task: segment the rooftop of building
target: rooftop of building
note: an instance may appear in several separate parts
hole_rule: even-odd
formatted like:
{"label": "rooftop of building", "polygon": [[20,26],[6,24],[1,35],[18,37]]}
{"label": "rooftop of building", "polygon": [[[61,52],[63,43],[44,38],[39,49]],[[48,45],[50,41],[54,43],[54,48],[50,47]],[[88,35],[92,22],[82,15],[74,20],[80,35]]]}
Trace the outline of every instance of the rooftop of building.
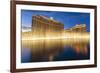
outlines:
{"label": "rooftop of building", "polygon": [[77,24],[73,27],[86,27],[86,24]]}
{"label": "rooftop of building", "polygon": [[84,28],[85,27],[86,29],[86,24],[77,24],[71,28],[67,29],[64,30],[67,31],[77,28]]}

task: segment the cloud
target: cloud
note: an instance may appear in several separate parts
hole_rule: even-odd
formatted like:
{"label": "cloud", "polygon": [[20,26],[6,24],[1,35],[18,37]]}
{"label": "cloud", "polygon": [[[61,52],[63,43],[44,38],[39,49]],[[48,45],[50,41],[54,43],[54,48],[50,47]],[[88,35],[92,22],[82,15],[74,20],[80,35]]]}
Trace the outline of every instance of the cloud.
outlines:
{"label": "cloud", "polygon": [[31,26],[23,26],[23,24],[21,30],[22,28],[22,32],[26,32],[31,31]]}

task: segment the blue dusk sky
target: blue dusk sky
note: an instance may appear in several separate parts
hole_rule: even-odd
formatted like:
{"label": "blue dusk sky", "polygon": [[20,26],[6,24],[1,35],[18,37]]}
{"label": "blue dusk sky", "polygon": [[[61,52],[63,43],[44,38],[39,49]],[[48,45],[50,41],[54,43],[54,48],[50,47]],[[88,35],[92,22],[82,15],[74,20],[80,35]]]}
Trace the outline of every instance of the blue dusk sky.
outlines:
{"label": "blue dusk sky", "polygon": [[32,16],[37,15],[42,15],[48,17],[48,18],[53,17],[53,19],[64,24],[64,29],[67,29],[72,27],[76,25],[77,24],[86,24],[87,28],[87,31],[90,32],[90,13],[86,13],[74,12],[62,12],[58,11],[60,12],[56,11],[45,11],[31,10],[21,10],[21,25],[24,26],[31,27],[32,23]]}

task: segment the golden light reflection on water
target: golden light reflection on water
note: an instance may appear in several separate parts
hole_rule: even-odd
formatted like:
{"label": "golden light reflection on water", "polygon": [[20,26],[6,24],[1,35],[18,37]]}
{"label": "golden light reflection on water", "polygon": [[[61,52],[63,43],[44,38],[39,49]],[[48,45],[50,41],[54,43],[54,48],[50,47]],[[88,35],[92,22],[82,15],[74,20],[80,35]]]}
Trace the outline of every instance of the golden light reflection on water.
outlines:
{"label": "golden light reflection on water", "polygon": [[[31,40],[33,41],[29,40],[23,40],[22,43],[22,47],[25,48],[33,48],[33,50],[40,50],[47,48],[52,48],[50,49],[55,48],[57,49],[58,47],[63,48],[65,46],[77,47],[80,48],[79,50],[81,51],[81,48],[85,48],[85,45],[86,47],[89,42],[89,40],[87,39],[75,39],[77,40],[73,39],[59,39],[53,40],[55,39],[51,40],[33,40],[35,41]],[[36,49],[36,48],[37,48],[38,49]],[[83,50],[83,52],[84,52],[84,51]]]}
{"label": "golden light reflection on water", "polygon": [[65,39],[49,39],[35,40],[22,40],[22,50],[25,48],[32,50],[31,51],[32,56],[35,58],[36,61],[38,59],[39,60],[44,57],[45,57],[50,61],[51,61],[55,58],[53,57],[60,53],[66,48],[64,47],[72,47],[70,48],[78,54],[81,54],[79,53],[86,55],[87,55],[88,51],[87,44],[89,44],[89,38],[76,38],[78,39],[72,38],[67,39],[69,38]]}

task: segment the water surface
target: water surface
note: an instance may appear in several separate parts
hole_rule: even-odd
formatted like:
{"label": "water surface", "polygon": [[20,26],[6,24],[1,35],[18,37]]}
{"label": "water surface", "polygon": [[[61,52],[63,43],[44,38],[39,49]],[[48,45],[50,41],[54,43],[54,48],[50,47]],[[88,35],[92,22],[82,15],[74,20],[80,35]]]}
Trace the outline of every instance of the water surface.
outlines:
{"label": "water surface", "polygon": [[31,41],[27,41],[26,39],[26,41],[22,41],[21,57],[21,62],[23,63],[38,62],[42,62],[57,61],[61,61],[76,60],[85,60],[90,59],[90,47],[89,40],[85,39],[75,39],[77,40],[73,39],[65,39],[61,40],[57,39],[56,40],[52,39],[54,40],[36,40],[32,41],[31,39]]}

